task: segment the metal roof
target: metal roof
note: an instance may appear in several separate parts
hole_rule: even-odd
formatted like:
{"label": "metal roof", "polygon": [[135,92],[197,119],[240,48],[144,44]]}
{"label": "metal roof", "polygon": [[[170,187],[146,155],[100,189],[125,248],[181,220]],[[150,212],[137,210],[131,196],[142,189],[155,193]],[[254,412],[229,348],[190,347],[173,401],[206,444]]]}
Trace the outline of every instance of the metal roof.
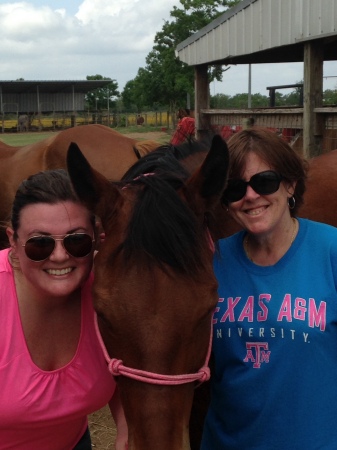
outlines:
{"label": "metal roof", "polygon": [[287,62],[303,62],[304,43],[310,40],[322,40],[324,47],[324,60],[336,60],[337,22],[337,0],[244,0],[178,45],[176,49],[176,53],[180,60],[190,65],[209,64],[245,64]]}
{"label": "metal roof", "polygon": [[17,94],[24,93],[36,93],[38,89],[39,93],[60,93],[64,92],[69,93],[75,92],[76,93],[86,93],[95,89],[104,87],[111,83],[111,80],[84,80],[80,81],[76,80],[48,81],[16,81],[0,80],[0,88],[3,94],[8,93],[13,93]]}

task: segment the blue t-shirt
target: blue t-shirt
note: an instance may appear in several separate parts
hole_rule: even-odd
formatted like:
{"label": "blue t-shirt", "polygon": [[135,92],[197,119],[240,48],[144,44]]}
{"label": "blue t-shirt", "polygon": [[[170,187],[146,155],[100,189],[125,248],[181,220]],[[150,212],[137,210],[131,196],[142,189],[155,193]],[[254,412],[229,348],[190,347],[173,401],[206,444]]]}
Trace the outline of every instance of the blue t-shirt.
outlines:
{"label": "blue t-shirt", "polygon": [[337,450],[337,228],[300,218],[298,235],[287,253],[273,266],[258,266],[251,262],[244,253],[242,244],[244,231],[219,242],[219,254],[215,256],[214,266],[219,285],[219,300],[214,317],[213,349],[215,365],[211,380],[211,404],[206,418],[202,446],[202,450]]}

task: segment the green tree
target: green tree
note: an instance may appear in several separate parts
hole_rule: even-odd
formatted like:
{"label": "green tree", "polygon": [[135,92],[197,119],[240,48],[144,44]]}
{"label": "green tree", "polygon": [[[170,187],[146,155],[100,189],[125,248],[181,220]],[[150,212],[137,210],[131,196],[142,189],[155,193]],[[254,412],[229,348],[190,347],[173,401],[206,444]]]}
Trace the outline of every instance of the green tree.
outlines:
{"label": "green tree", "polygon": [[85,78],[88,80],[112,80],[107,86],[90,91],[85,97],[87,105],[90,110],[101,110],[108,109],[108,101],[109,103],[109,110],[115,107],[116,98],[120,95],[118,91],[118,83],[114,80],[108,77],[104,77],[101,75],[89,75]]}
{"label": "green tree", "polygon": [[[228,95],[222,94],[216,94],[215,96],[211,96],[210,103],[211,108],[218,109],[246,109],[248,104],[248,93],[243,93],[241,94],[237,94],[232,97]],[[252,94],[251,99],[252,108],[263,108],[269,106],[269,97],[263,95],[259,93],[255,94]]]}
{"label": "green tree", "polygon": [[269,106],[269,97],[265,95],[259,94],[261,93],[255,93],[257,94],[252,94],[251,98],[251,102],[252,108],[264,108]]}
{"label": "green tree", "polygon": [[230,98],[230,96],[225,94],[218,93],[210,98],[210,105],[211,109],[224,109],[229,108]]}
{"label": "green tree", "polygon": [[304,105],[302,104],[301,103],[301,97],[300,92],[296,91],[292,91],[292,92],[283,95],[283,105],[286,106],[296,106],[301,107]]}
{"label": "green tree", "polygon": [[125,107],[128,111],[132,111],[137,102],[137,98],[135,97],[136,87],[136,82],[135,80],[131,80],[126,83],[121,97],[122,97],[123,103]]}
{"label": "green tree", "polygon": [[155,80],[151,79],[151,74],[143,68],[140,68],[135,79],[127,82],[125,86],[122,94],[123,102],[128,111],[132,111],[134,110],[140,113],[142,111],[146,108],[151,108],[157,100],[156,96],[152,94],[152,90],[156,90],[155,84]]}
{"label": "green tree", "polygon": [[[185,106],[188,93],[192,102],[194,98],[194,69],[181,62],[175,55],[175,49],[178,44],[206,25],[221,14],[227,9],[238,3],[241,0],[180,0],[181,7],[174,6],[170,14],[172,21],[165,21],[162,29],[155,36],[153,49],[146,58],[146,67],[138,72],[134,85],[128,85],[127,97],[135,98],[141,86],[143,101],[150,106],[156,103],[163,105],[169,105],[171,110],[175,110],[178,106]],[[221,81],[222,67],[215,67],[210,69],[210,79],[215,78]],[[134,92],[130,92],[130,87]]]}
{"label": "green tree", "polygon": [[337,103],[337,89],[334,90],[328,89],[324,91],[323,96],[323,104],[326,105],[336,105]]}

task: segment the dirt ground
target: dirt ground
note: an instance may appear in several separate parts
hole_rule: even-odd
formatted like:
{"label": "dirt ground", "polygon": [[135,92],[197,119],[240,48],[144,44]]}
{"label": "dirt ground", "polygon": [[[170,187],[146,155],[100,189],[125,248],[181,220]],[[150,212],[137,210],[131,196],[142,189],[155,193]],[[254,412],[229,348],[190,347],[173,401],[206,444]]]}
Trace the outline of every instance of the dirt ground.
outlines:
{"label": "dirt ground", "polygon": [[114,445],[116,433],[116,429],[108,405],[102,409],[94,413],[89,416],[89,427],[92,441],[92,445],[93,449],[98,450],[114,450]]}
{"label": "dirt ground", "polygon": [[[114,446],[116,431],[115,427],[109,408],[105,407],[89,416],[89,427],[91,435],[93,449],[98,450],[113,450]],[[128,136],[138,140],[154,140],[162,144],[169,142],[171,136],[166,132],[148,132],[144,133],[140,132],[141,133],[134,133],[128,134]]]}

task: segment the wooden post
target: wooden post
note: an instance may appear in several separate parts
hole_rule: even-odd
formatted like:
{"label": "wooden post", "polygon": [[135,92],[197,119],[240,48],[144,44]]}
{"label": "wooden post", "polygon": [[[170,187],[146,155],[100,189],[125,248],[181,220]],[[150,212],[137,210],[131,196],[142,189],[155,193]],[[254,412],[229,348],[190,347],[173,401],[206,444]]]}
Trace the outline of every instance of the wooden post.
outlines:
{"label": "wooden post", "polygon": [[275,107],[276,96],[275,94],[276,88],[270,88],[269,91],[269,98],[270,96],[269,103],[269,107]]}
{"label": "wooden post", "polygon": [[324,118],[315,113],[314,108],[322,107],[323,91],[323,72],[324,50],[323,46],[319,41],[314,42],[309,42],[304,44],[304,72],[303,115],[303,155],[307,158],[311,158],[322,153],[322,145],[324,129]]}
{"label": "wooden post", "polygon": [[210,96],[209,92],[208,71],[208,64],[203,65],[199,65],[195,67],[195,113],[196,129],[197,139],[202,139],[205,134],[208,134],[209,130],[209,124],[208,120],[203,117],[201,113],[202,109],[210,109]]}

